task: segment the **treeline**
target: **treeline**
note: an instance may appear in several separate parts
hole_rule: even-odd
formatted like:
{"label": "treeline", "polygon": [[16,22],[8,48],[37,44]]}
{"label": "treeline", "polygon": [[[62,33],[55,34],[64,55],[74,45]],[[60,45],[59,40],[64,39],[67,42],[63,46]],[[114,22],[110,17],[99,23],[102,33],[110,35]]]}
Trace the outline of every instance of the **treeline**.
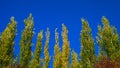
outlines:
{"label": "treeline", "polygon": [[[80,33],[80,37],[81,49],[80,54],[77,54],[74,50],[70,51],[70,45],[68,37],[68,31],[67,27],[63,24],[62,25],[62,32],[61,34],[63,43],[62,44],[62,50],[60,50],[59,43],[59,34],[57,31],[57,29],[55,29],[55,44],[53,43],[54,45],[53,68],[120,68],[120,38],[116,28],[115,27],[110,25],[109,21],[104,17],[102,17],[102,24],[104,25],[99,25],[98,28],[98,32],[95,40],[93,39],[92,35],[92,31],[90,27],[88,22],[84,19],[81,19],[82,23],[82,29]],[[32,14],[30,14],[28,18],[24,20],[24,23],[25,27],[23,31],[22,32],[20,43],[20,57],[19,61],[17,58],[19,57],[14,58],[14,54],[13,50],[15,42],[14,41],[16,34],[17,29],[16,26],[17,24],[13,16],[10,20],[10,21],[4,31],[1,33],[0,38],[0,68],[48,68],[49,66],[50,60],[52,59],[49,53],[48,48],[49,50],[50,32],[48,27],[45,35],[46,37],[46,39],[44,47],[44,56],[42,59],[40,56],[42,48],[43,31],[41,30],[38,34],[37,40],[36,43],[36,48],[33,54],[33,58],[32,56],[32,52],[31,48],[32,44],[32,38],[34,34],[33,30],[34,26]],[[96,41],[97,41],[99,48],[99,55],[97,56],[96,57],[94,45],[95,47],[95,41]],[[69,59],[71,58],[72,60]]]}

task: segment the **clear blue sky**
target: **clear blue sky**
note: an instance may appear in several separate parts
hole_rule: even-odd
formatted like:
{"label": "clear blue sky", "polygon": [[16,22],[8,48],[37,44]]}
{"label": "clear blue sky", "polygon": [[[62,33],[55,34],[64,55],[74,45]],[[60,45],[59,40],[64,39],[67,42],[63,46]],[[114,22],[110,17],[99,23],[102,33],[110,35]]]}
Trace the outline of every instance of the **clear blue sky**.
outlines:
{"label": "clear blue sky", "polygon": [[[35,33],[33,39],[34,47],[33,45],[32,50],[34,50],[37,36],[37,33],[42,29],[44,30],[44,34],[48,26],[50,28],[51,36],[49,47],[49,51],[51,56],[53,55],[54,41],[54,32],[55,28],[58,28],[58,32],[61,33],[61,24],[64,23],[67,27],[69,31],[69,35],[70,47],[76,51],[78,53],[80,53],[80,37],[81,23],[80,19],[83,18],[85,18],[89,23],[91,28],[92,28],[94,40],[97,35],[97,25],[100,24],[101,24],[101,18],[102,16],[106,16],[109,20],[111,24],[112,25],[117,27],[119,34],[120,32],[120,27],[119,29],[120,21],[120,1],[118,0],[80,0],[53,0],[55,1],[51,0],[1,0],[0,3],[0,32],[2,32],[4,30],[8,23],[11,16],[14,16],[16,21],[17,21],[17,28],[18,30],[17,35],[15,39],[15,55],[19,53],[19,44],[22,31],[24,29],[24,25],[23,20],[28,17],[29,13],[32,13],[34,18],[34,23]],[[95,45],[96,53],[97,54],[98,49],[96,41],[95,40],[96,47]],[[60,47],[62,47],[61,44],[62,46],[61,38],[60,36]],[[45,41],[45,35],[43,40],[44,41]],[[50,66],[52,66],[52,63],[50,63]],[[44,42],[43,43],[44,46]]]}

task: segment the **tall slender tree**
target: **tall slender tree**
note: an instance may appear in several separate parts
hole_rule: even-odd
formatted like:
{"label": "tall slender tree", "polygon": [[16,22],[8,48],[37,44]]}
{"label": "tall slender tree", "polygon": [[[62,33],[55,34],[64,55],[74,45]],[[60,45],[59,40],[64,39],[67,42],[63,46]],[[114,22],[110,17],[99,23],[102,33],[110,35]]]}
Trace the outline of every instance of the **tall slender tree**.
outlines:
{"label": "tall slender tree", "polygon": [[30,60],[31,60],[31,52],[32,38],[34,33],[33,32],[33,28],[34,24],[33,23],[33,18],[31,13],[28,18],[24,20],[24,23],[25,27],[22,33],[20,44],[20,63],[21,65],[26,67],[27,68],[28,68]]}
{"label": "tall slender tree", "polygon": [[11,17],[11,19],[6,28],[2,33],[0,41],[0,68],[3,67],[4,67],[12,63],[13,53],[14,44],[14,40],[16,35],[16,24],[17,24],[15,20],[14,21],[14,17]]}
{"label": "tall slender tree", "polygon": [[110,59],[113,61],[117,63],[119,63],[120,66],[120,42],[119,38],[120,38],[116,28],[114,27],[112,27],[113,31],[112,38],[112,43],[115,49],[115,51],[111,54]]}
{"label": "tall slender tree", "polygon": [[67,28],[63,23],[62,25],[62,37],[63,41],[62,50],[62,59],[61,57],[62,63],[62,68],[69,68],[69,64],[70,52],[70,44],[68,40],[68,32]]}
{"label": "tall slender tree", "polygon": [[78,57],[77,53],[73,50],[72,51],[72,62],[71,67],[74,68],[80,68],[79,64]]}
{"label": "tall slender tree", "polygon": [[[105,56],[110,59],[114,59],[116,58],[112,56],[116,54],[114,53],[117,53],[118,52],[120,48],[119,41],[119,36],[115,27],[110,26],[109,21],[108,22],[107,18],[103,17],[102,18],[103,27],[99,25],[98,28],[98,32],[97,41],[100,48],[99,58],[102,59],[102,56],[106,57]],[[119,56],[119,53],[118,54]],[[116,56],[117,58],[117,55]]]}
{"label": "tall slender tree", "polygon": [[1,32],[0,34],[0,46],[1,44]]}
{"label": "tall slender tree", "polygon": [[40,33],[38,35],[36,47],[34,54],[34,57],[30,66],[30,68],[40,68],[40,56],[42,48],[42,41],[43,35],[43,31],[40,31]]}
{"label": "tall slender tree", "polygon": [[[0,34],[0,48],[1,48],[1,32]],[[1,52],[0,54],[1,56]],[[0,49],[0,50],[1,50],[1,49]]]}
{"label": "tall slender tree", "polygon": [[55,40],[54,53],[54,60],[53,67],[56,68],[61,68],[61,53],[59,45],[59,33],[57,32],[57,28],[55,31],[55,38],[56,42]]}
{"label": "tall slender tree", "polygon": [[43,68],[48,68],[50,60],[49,50],[48,52],[49,45],[50,33],[49,28],[47,28],[46,35],[46,40],[44,48],[44,61]]}
{"label": "tall slender tree", "polygon": [[95,54],[94,45],[94,41],[92,35],[92,31],[90,27],[89,26],[88,22],[86,20],[82,19],[82,30],[80,34],[81,40],[81,54],[80,52],[81,59],[80,64],[81,64],[83,68],[92,68],[95,62]]}

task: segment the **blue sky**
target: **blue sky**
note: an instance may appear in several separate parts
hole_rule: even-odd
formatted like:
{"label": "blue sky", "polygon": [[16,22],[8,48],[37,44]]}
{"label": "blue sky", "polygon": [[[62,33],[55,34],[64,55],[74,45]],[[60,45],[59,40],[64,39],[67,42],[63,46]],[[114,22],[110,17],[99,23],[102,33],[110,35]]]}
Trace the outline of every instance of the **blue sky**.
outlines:
{"label": "blue sky", "polygon": [[[44,32],[45,33],[47,26],[48,28],[49,26],[51,35],[50,40],[49,51],[51,56],[53,55],[54,41],[54,32],[55,28],[58,28],[58,32],[61,33],[62,28],[61,27],[62,23],[64,23],[67,27],[69,31],[68,37],[69,36],[70,45],[71,49],[76,49],[74,50],[78,53],[80,53],[80,31],[82,26],[81,23],[81,18],[85,18],[89,23],[91,28],[92,28],[92,34],[93,32],[94,41],[97,34],[97,25],[100,24],[101,24],[101,20],[102,16],[106,16],[109,20],[111,24],[112,25],[117,27],[119,34],[120,32],[120,27],[119,29],[120,21],[120,1],[118,0],[58,0],[60,1],[54,0],[16,0],[1,0],[0,3],[0,32],[2,32],[4,30],[8,23],[11,16],[14,16],[16,21],[17,21],[17,28],[18,30],[17,35],[15,39],[15,55],[19,53],[19,44],[22,31],[24,29],[24,25],[23,20],[28,17],[29,13],[33,13],[32,14],[34,18],[34,25],[35,31],[34,29],[35,35],[34,33],[33,39],[34,47],[33,45],[32,50],[34,50],[36,42],[37,34],[42,28]],[[95,45],[96,53],[97,55],[98,49],[96,41],[95,40],[96,47]],[[60,36],[60,46],[61,48],[62,46],[62,40]],[[45,36],[44,37],[43,41],[43,45],[44,47]],[[61,37],[61,34],[59,34],[60,35]],[[51,63],[50,66],[52,65]]]}

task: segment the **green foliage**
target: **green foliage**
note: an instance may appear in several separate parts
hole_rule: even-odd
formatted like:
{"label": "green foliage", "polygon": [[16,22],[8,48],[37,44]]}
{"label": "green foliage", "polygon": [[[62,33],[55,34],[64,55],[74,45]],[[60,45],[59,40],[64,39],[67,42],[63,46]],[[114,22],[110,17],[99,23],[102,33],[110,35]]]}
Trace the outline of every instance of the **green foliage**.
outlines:
{"label": "green foliage", "polygon": [[2,33],[0,40],[0,67],[3,67],[8,65],[12,63],[13,53],[14,43],[14,39],[16,35],[16,20],[15,22],[14,17],[11,17],[11,19],[6,28]]}
{"label": "green foliage", "polygon": [[27,68],[28,68],[29,63],[31,59],[31,47],[32,43],[33,31],[33,18],[31,13],[28,18],[24,20],[24,23],[25,27],[22,33],[20,44],[20,63],[21,65],[26,67]]}
{"label": "green foliage", "polygon": [[67,28],[63,23],[62,25],[62,37],[63,41],[62,50],[62,58],[61,56],[62,64],[62,68],[69,68],[69,64],[70,52],[70,45],[68,39],[68,32]]}
{"label": "green foliage", "polygon": [[93,64],[94,66],[95,60],[95,54],[94,45],[94,41],[92,37],[92,32],[90,27],[89,26],[88,22],[83,19],[82,20],[82,30],[80,34],[81,40],[81,54],[80,52],[81,59],[80,64],[81,64],[83,68],[92,68]]}
{"label": "green foliage", "polygon": [[40,31],[40,33],[38,35],[36,47],[34,54],[34,57],[30,65],[30,68],[40,68],[40,56],[42,48],[42,41],[43,35],[43,31]]}
{"label": "green foliage", "polygon": [[59,46],[59,33],[57,32],[57,28],[55,31],[55,38],[56,42],[54,48],[54,60],[53,67],[56,68],[61,68],[61,54]]}
{"label": "green foliage", "polygon": [[114,54],[118,52],[120,48],[119,41],[119,36],[115,27],[110,26],[109,21],[104,17],[102,17],[102,19],[103,27],[99,26],[98,27],[98,33],[97,40],[100,50],[99,57],[99,59],[102,59],[100,57],[103,56],[105,56],[113,60],[116,58],[112,56],[114,55],[114,56],[116,55]]}
{"label": "green foliage", "polygon": [[48,68],[50,60],[49,51],[48,52],[49,45],[50,33],[49,28],[47,28],[46,35],[46,40],[44,48],[44,63],[43,68]]}
{"label": "green foliage", "polygon": [[[98,57],[95,56],[94,40],[92,36],[92,31],[87,21],[83,19],[82,20],[82,29],[80,35],[81,43],[81,47],[80,58],[74,50],[73,49],[70,55],[70,44],[68,38],[68,32],[67,28],[63,23],[62,26],[62,34],[61,32],[62,38],[62,43],[63,41],[62,47],[62,51],[60,51],[59,40],[59,33],[58,33],[56,28],[55,32],[55,39],[54,52],[54,56],[53,67],[56,68],[96,68],[112,68],[110,67],[119,68],[120,66],[120,42],[119,38],[120,38],[116,28],[110,25],[109,21],[104,17],[102,17],[102,26],[99,25],[98,28],[98,35],[96,38],[98,44],[100,49]],[[14,41],[16,34],[16,22],[13,16],[4,31],[0,34],[0,68],[49,68],[50,58],[51,60],[49,53],[49,48],[50,32],[48,28],[47,27],[46,35],[46,39],[44,47],[44,57],[40,59],[40,55],[42,51],[42,47],[43,31],[40,31],[38,34],[36,45],[36,47],[34,51],[34,56],[32,59],[32,50],[31,52],[32,38],[34,33],[33,30],[33,26],[34,26],[32,14],[30,14],[28,18],[24,20],[24,23],[25,27],[22,33],[20,43],[20,60],[18,55],[15,59],[15,57],[13,51],[14,45]],[[96,60],[97,58],[98,60],[98,61]]]}
{"label": "green foliage", "polygon": [[71,67],[74,68],[80,68],[79,61],[78,62],[78,57],[77,53],[73,50],[72,51],[72,62]]}

